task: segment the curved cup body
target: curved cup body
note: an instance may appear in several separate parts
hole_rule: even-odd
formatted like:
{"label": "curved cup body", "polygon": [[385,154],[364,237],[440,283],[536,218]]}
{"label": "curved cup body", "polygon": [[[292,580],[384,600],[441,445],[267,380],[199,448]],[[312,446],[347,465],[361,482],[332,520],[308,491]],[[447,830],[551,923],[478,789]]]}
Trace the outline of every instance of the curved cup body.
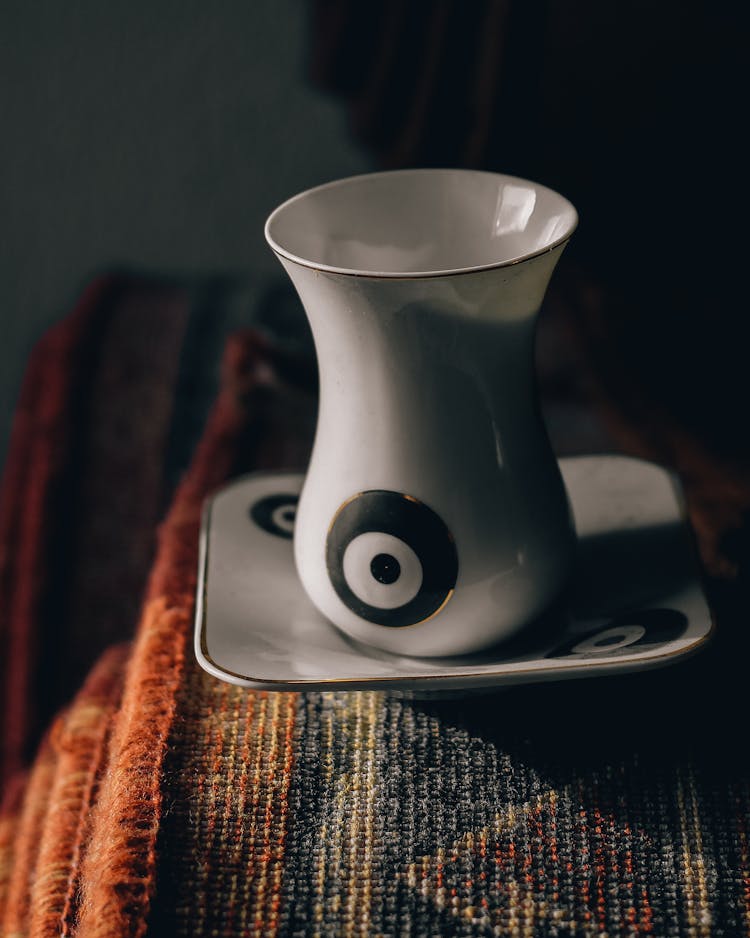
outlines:
{"label": "curved cup body", "polygon": [[543,611],[560,590],[569,569],[575,540],[566,492],[538,410],[533,363],[535,323],[545,290],[567,239],[561,239],[548,248],[511,263],[443,275],[398,273],[385,275],[339,270],[276,251],[303,303],[313,332],[320,373],[320,403],[315,443],[295,522],[294,555],[302,584],[318,609],[351,637],[395,653],[424,656],[465,654],[510,636]]}

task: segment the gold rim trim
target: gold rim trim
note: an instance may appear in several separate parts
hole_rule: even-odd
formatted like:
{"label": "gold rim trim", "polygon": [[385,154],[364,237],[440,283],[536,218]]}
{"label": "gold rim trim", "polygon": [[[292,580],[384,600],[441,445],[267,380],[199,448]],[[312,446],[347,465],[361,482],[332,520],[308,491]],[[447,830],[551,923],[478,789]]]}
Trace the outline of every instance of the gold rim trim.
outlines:
{"label": "gold rim trim", "polygon": [[468,276],[495,270],[511,268],[543,256],[565,246],[575,232],[577,224],[565,236],[547,247],[515,259],[469,268],[460,268],[442,271],[430,271],[400,274],[380,272],[363,272],[331,267],[310,262],[271,246],[276,256],[303,268],[322,274],[364,280],[403,282],[433,280],[450,277]]}
{"label": "gold rim trim", "polygon": [[[580,221],[576,207],[565,196],[546,185],[516,175],[455,167],[431,167],[427,168],[407,168],[395,170],[382,170],[345,177],[315,186],[290,197],[276,207],[267,218],[264,227],[264,237],[275,255],[299,266],[314,271],[345,277],[375,280],[412,281],[461,276],[514,266],[544,255],[566,244],[577,230]],[[428,174],[432,173],[477,174],[501,178],[506,182],[523,183],[536,191],[545,190],[569,205],[573,212],[572,226],[565,234],[550,244],[536,251],[505,261],[469,267],[399,274],[395,272],[378,271],[368,272],[336,267],[312,262],[284,249],[272,236],[270,230],[272,220],[287,206],[317,191],[335,188],[373,177],[400,174]]]}

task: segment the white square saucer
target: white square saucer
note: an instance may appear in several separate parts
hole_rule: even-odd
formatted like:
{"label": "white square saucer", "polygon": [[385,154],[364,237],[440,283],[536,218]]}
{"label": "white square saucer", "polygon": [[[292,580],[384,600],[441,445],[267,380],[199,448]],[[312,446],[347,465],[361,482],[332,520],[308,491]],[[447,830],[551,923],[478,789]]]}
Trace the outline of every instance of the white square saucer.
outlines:
{"label": "white square saucer", "polygon": [[583,456],[561,459],[560,465],[572,506],[578,537],[577,569],[564,598],[539,621],[527,627],[520,636],[473,655],[453,658],[414,658],[389,654],[354,642],[329,623],[311,604],[298,581],[292,551],[293,514],[304,476],[297,473],[256,473],[236,480],[208,500],[203,517],[195,623],[195,653],[203,669],[223,680],[249,688],[271,690],[322,690],[387,689],[422,694],[475,690],[507,685],[585,677],[654,668],[679,661],[705,644],[713,628],[679,486],[672,474],[647,462],[620,456]]}

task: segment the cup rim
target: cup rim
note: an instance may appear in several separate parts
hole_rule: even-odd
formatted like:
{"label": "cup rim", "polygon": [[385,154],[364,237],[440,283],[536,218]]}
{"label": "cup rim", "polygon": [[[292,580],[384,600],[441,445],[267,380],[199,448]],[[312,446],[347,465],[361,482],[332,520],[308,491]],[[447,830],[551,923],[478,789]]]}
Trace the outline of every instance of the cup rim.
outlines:
{"label": "cup rim", "polygon": [[[434,167],[378,171],[347,176],[303,190],[280,204],[269,214],[264,226],[264,234],[267,242],[276,255],[308,269],[344,276],[369,279],[409,280],[424,279],[475,273],[490,270],[511,267],[548,253],[565,244],[574,233],[578,225],[579,217],[574,205],[564,196],[549,187],[523,177],[489,171],[448,167],[444,168]],[[271,227],[276,218],[290,206],[314,193],[348,184],[355,181],[387,176],[446,174],[491,176],[506,183],[526,185],[538,191],[548,192],[568,206],[572,214],[569,228],[560,236],[544,247],[496,262],[455,268],[418,271],[373,271],[343,267],[319,263],[295,254],[278,243],[271,234]]]}

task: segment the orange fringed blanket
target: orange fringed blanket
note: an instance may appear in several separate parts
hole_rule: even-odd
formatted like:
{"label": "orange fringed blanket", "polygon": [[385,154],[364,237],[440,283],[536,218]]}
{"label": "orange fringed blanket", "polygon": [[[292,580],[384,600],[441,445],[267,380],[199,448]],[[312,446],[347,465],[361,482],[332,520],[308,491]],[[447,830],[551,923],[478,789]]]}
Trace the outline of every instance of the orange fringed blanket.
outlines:
{"label": "orange fringed blanket", "polygon": [[[286,397],[294,416],[293,395],[278,388],[265,343],[255,334],[232,338],[224,355],[224,386],[210,414],[206,429],[160,529],[157,548],[133,647],[117,646],[104,653],[70,706],[54,720],[27,775],[11,774],[3,806],[0,839],[0,921],[3,935],[143,935],[156,883],[156,843],[164,808],[164,762],[175,716],[196,728],[214,707],[214,694],[225,712],[226,688],[213,682],[195,666],[190,650],[199,522],[203,498],[244,462],[301,464],[308,439],[303,427],[289,442],[271,425],[263,432],[275,406]],[[17,425],[5,486],[23,492],[22,481],[12,475],[21,442],[49,449],[61,444],[58,427],[71,415],[61,414],[52,426],[33,409],[44,374],[68,373],[82,327],[117,330],[110,304],[119,301],[123,316],[131,317],[144,303],[143,290],[162,300],[161,318],[175,324],[168,312],[178,304],[187,319],[186,294],[153,284],[105,281],[90,289],[71,318],[58,327],[37,351],[21,402],[29,410]],[[21,727],[29,731],[32,725],[22,698],[11,714],[17,721],[6,736],[11,766],[22,758],[10,745]],[[30,479],[44,489],[40,502],[50,504],[49,480],[56,472],[46,464],[30,466]],[[259,706],[275,724],[290,701],[280,698]],[[23,662],[29,680],[48,663],[28,655]],[[213,758],[191,781],[201,784],[218,769]],[[28,627],[30,617],[16,620],[5,606],[6,629]],[[46,530],[34,529],[36,554],[44,557]],[[237,770],[239,791],[249,787],[247,764]],[[57,392],[54,403],[60,411],[78,402]],[[44,642],[46,620],[40,614],[31,624]],[[232,711],[241,715],[249,702],[236,692]],[[9,680],[6,691],[21,696],[21,682]],[[120,350],[109,368],[121,366],[127,356]],[[257,808],[259,825],[263,826],[266,808],[264,801]],[[269,888],[266,903],[271,916],[275,893]],[[5,656],[4,669],[10,678],[14,663]],[[245,921],[252,912],[239,908],[237,921]],[[120,479],[107,479],[115,495]],[[132,541],[132,532],[122,532],[124,545]],[[44,586],[38,573],[31,582],[40,589]],[[249,750],[263,742],[246,741]],[[152,380],[142,369],[141,380]]]}
{"label": "orange fringed blanket", "polygon": [[[314,398],[296,387],[299,371],[253,332],[233,337],[225,350],[223,385],[195,445],[212,381],[196,378],[210,357],[205,323],[221,303],[198,303],[187,288],[121,280],[101,283],[47,345],[29,374],[76,374],[78,397],[57,383],[57,407],[26,390],[6,475],[2,522],[3,642],[25,622],[25,658],[2,659],[6,695],[22,719],[5,748],[11,770],[0,817],[0,933],[4,936],[281,935],[750,935],[750,776],[744,736],[748,540],[740,521],[750,490],[741,468],[724,466],[652,410],[608,409],[610,429],[634,448],[669,459],[684,472],[705,559],[717,576],[709,584],[718,622],[718,638],[712,650],[673,671],[517,689],[496,696],[425,704],[383,693],[259,694],[222,684],[197,668],[190,647],[199,519],[203,497],[232,474],[253,467],[302,466],[309,442]],[[92,609],[81,597],[107,593],[116,606],[121,552],[128,554],[130,591],[140,569],[146,585],[134,641],[105,650],[72,700],[46,730],[29,769],[19,775],[24,739],[33,738],[35,698],[20,695],[55,671],[45,647],[70,661],[71,610]],[[88,515],[88,537],[107,538],[90,519],[118,491],[131,513],[121,505],[106,564],[79,542],[75,565],[100,577],[98,591],[50,580],[51,561]],[[153,403],[138,416],[148,427],[147,442],[133,429],[128,442],[138,464],[148,451],[157,461],[128,489],[128,453],[111,425],[131,413],[137,389]],[[139,358],[138,340],[131,341],[129,367],[122,368],[119,317],[145,303],[152,330],[141,332],[143,345],[163,331],[162,353]],[[120,474],[104,473],[99,492],[83,462],[71,473],[70,440]],[[143,536],[179,478],[154,548]],[[127,637],[127,623],[104,605],[111,639]],[[592,334],[581,309],[568,314],[580,342]],[[104,380],[110,395],[97,411],[85,403]],[[59,519],[71,490],[76,510]],[[48,453],[42,475],[36,451]],[[7,680],[23,664],[27,677]]]}

